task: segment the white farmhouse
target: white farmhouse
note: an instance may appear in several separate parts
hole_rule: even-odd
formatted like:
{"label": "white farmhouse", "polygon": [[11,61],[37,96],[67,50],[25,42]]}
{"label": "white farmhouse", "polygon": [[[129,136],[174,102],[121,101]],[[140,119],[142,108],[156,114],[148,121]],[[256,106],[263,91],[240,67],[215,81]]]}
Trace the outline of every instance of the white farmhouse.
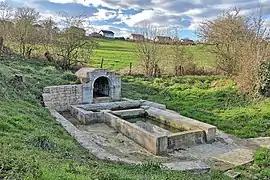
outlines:
{"label": "white farmhouse", "polygon": [[114,38],[114,33],[111,31],[106,30],[103,30],[99,31],[99,33],[100,34],[104,37],[110,38]]}

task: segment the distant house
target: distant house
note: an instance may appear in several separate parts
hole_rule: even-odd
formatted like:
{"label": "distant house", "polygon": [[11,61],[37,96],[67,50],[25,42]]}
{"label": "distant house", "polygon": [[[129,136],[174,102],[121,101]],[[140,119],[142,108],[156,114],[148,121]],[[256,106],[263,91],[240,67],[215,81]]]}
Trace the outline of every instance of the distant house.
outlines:
{"label": "distant house", "polygon": [[196,44],[193,40],[186,38],[185,39],[181,39],[181,44],[184,45],[195,45]]}
{"label": "distant house", "polygon": [[100,34],[104,37],[110,38],[114,38],[114,33],[111,31],[106,30],[103,30],[99,31],[99,33]]}
{"label": "distant house", "polygon": [[138,34],[131,34],[129,38],[131,40],[138,41],[139,40],[143,40],[144,39],[144,35]]}
{"label": "distant house", "polygon": [[270,41],[270,37],[266,37],[265,39],[266,41]]}
{"label": "distant house", "polygon": [[102,35],[96,32],[94,32],[89,35],[92,37],[102,37]]}
{"label": "distant house", "polygon": [[164,43],[170,43],[172,40],[172,38],[167,36],[156,36],[154,39],[155,42]]}

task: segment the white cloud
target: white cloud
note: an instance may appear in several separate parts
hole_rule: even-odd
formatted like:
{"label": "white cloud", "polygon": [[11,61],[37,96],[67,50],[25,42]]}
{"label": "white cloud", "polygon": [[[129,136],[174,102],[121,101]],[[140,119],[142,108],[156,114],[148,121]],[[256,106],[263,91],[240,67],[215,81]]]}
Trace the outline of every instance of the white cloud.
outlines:
{"label": "white cloud", "polygon": [[58,3],[64,4],[69,3],[76,3],[81,4],[87,6],[90,4],[89,1],[85,0],[48,0],[49,2]]}
{"label": "white cloud", "polygon": [[140,13],[127,17],[126,16],[122,16],[122,21],[128,25],[132,27],[138,25],[140,22],[150,20],[156,15],[156,12],[152,10],[145,10]]}
{"label": "white cloud", "polygon": [[90,18],[93,20],[108,20],[116,17],[116,12],[114,11],[112,11],[104,9],[99,9],[98,12],[93,14],[93,17]]}
{"label": "white cloud", "polygon": [[[201,22],[206,19],[212,19],[216,18],[218,14],[224,10],[231,8],[235,6],[242,9],[242,14],[249,14],[259,7],[261,7],[263,15],[270,14],[270,0],[46,0],[55,3],[65,4],[68,3],[77,3],[86,6],[93,6],[98,8],[98,12],[96,12],[88,19],[92,21],[94,20],[111,22],[111,26],[96,26],[100,29],[106,29],[118,31],[121,35],[130,31],[122,28],[115,28],[119,26],[123,23],[132,28],[141,24],[146,21],[148,21],[155,25],[164,26],[179,26],[183,29],[196,30]],[[41,0],[9,0],[7,1],[19,2],[24,5],[28,5],[31,7],[36,7]],[[131,8],[137,10],[142,10],[138,13],[127,14],[125,10],[130,10]],[[41,9],[42,13],[48,17],[50,13],[57,18],[57,16],[52,12]],[[112,9],[114,10],[109,10],[105,8],[99,8],[100,5]],[[266,21],[270,24],[269,19]]]}

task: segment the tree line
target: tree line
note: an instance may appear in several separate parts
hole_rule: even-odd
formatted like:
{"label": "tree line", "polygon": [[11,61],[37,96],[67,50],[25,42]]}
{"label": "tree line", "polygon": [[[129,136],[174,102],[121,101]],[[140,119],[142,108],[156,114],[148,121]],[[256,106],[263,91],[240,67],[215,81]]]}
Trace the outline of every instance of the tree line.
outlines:
{"label": "tree line", "polygon": [[[208,20],[200,23],[200,26],[197,31],[197,34],[207,47],[205,48],[216,56],[215,61],[214,68],[218,74],[227,76],[235,80],[242,91],[255,97],[259,95],[270,96],[270,50],[268,38],[270,35],[269,28],[259,13],[254,13],[250,15],[242,15],[240,9],[234,8],[222,12],[215,20]],[[153,41],[148,41],[159,34],[164,34],[163,30],[158,27],[146,24],[139,29],[138,32],[146,37],[145,39],[138,41],[136,46],[139,58],[143,62],[144,71],[147,76],[156,76],[156,72],[159,70],[159,66],[170,61],[167,60],[170,59],[171,66],[174,67],[174,75],[179,76],[179,75],[192,74],[201,75],[206,73],[205,71],[199,70],[193,62],[192,64],[192,54],[188,53],[184,47],[179,42],[177,37],[179,33],[177,28],[171,29],[164,29],[168,35],[172,37],[173,41],[172,45],[168,48]],[[183,69],[189,69],[189,73],[183,71]]]}
{"label": "tree line", "polygon": [[21,7],[14,9],[8,4],[5,2],[0,2],[0,53],[5,53],[7,54],[13,51],[18,51],[19,54],[25,57],[30,58],[33,53],[33,51],[42,49],[47,60],[54,62],[57,67],[64,69],[68,69],[74,66],[87,63],[92,56],[93,49],[97,46],[97,42],[92,39],[85,40],[85,32],[91,28],[84,15],[70,16],[66,13],[62,13],[58,23],[51,18],[53,17],[44,18],[35,9],[27,7]]}

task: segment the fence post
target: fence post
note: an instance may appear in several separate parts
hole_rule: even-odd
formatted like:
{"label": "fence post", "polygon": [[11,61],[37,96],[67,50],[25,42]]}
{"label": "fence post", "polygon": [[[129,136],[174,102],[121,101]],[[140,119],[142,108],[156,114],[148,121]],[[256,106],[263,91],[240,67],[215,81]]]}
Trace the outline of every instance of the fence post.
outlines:
{"label": "fence post", "polygon": [[102,70],[103,66],[104,59],[102,57],[101,64],[100,68],[101,67]]}
{"label": "fence post", "polygon": [[132,61],[130,64],[129,75],[131,75],[132,63]]}

